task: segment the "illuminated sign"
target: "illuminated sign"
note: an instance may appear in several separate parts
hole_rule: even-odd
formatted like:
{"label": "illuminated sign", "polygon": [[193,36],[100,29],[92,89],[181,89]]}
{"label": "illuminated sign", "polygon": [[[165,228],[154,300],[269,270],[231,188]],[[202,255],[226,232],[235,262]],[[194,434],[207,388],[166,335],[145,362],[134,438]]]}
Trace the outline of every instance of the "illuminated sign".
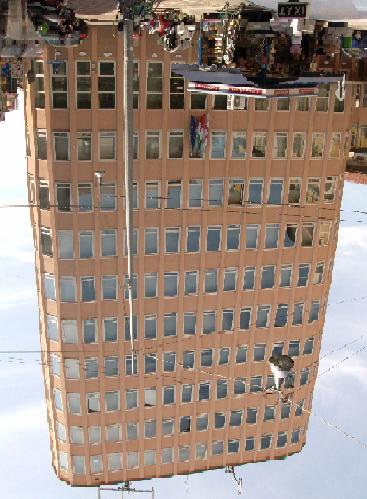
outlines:
{"label": "illuminated sign", "polygon": [[278,17],[283,18],[307,18],[307,10],[308,2],[284,2],[278,4]]}
{"label": "illuminated sign", "polygon": [[188,90],[192,92],[198,92],[208,94],[242,95],[257,98],[277,97],[279,98],[293,96],[297,96],[318,95],[318,87],[285,88],[279,89],[236,86],[220,83],[216,84],[193,82],[188,82]]}

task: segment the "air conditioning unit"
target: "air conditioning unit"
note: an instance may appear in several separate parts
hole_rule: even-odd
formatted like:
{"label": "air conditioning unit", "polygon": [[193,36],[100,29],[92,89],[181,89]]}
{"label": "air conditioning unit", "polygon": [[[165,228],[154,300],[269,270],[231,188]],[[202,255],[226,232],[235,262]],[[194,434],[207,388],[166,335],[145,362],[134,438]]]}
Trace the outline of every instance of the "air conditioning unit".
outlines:
{"label": "air conditioning unit", "polygon": [[245,96],[233,95],[229,95],[227,99],[227,109],[230,110],[241,110],[246,109],[247,105],[247,99]]}

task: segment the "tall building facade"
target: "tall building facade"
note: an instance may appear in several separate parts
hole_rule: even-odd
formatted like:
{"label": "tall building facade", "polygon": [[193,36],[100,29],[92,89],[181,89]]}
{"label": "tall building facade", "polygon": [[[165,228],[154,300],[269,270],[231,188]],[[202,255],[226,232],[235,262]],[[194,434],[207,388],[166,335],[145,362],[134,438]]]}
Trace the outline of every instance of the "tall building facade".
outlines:
{"label": "tall building facade", "polygon": [[[246,99],[241,110],[227,110],[227,97],[187,93],[184,80],[171,72],[171,63],[196,61],[196,47],[171,56],[148,35],[135,42],[134,113],[134,355],[129,340],[129,312],[126,287],[127,262],[125,240],[123,137],[123,39],[109,26],[90,26],[89,38],[78,48],[45,48],[43,59],[33,63],[34,82],[26,87],[26,110],[29,194],[36,252],[36,263],[46,398],[53,464],[58,477],[73,485],[92,485],[187,473],[271,459],[279,459],[300,451],[304,445],[318,363],[320,345],[337,238],[346,150],[349,146],[352,95],[348,86],[343,106],[336,100],[333,85],[316,97],[293,97],[289,99]],[[295,360],[294,374],[287,378],[282,401],[278,393],[265,390],[274,384],[268,361],[273,352],[289,354]],[[195,146],[194,118],[201,118],[204,142],[200,150]]]}

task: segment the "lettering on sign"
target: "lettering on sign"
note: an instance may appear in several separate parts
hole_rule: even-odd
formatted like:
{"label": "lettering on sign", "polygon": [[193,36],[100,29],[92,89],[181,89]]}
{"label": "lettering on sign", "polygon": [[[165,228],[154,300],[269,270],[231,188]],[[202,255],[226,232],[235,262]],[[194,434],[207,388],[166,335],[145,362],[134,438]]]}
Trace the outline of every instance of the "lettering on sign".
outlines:
{"label": "lettering on sign", "polygon": [[294,2],[289,2],[285,3],[278,3],[278,17],[289,18],[303,18],[307,17],[307,9],[308,3]]}

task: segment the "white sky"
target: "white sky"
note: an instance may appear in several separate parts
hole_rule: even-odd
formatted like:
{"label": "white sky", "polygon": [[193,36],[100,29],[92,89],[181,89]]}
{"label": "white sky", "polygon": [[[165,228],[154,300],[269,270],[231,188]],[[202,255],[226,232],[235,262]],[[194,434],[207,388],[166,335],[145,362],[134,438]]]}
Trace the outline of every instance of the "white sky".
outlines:
{"label": "white sky", "polygon": [[[37,356],[15,354],[16,359],[25,359],[26,363],[6,362],[7,357],[0,354],[0,466],[2,477],[0,484],[0,497],[6,499],[52,499],[96,498],[96,490],[72,488],[56,480],[52,469],[45,409],[41,368],[36,363]],[[282,461],[253,464],[240,467],[237,472],[244,478],[245,499],[310,499],[362,499],[366,499],[365,473],[367,462],[367,450],[311,417],[307,444],[301,453]],[[0,225],[3,229],[0,247],[0,316],[2,349],[38,349],[38,314],[33,263],[33,243],[27,209],[0,209]],[[344,194],[342,218],[349,221],[341,223],[330,302],[367,295],[366,277],[367,273],[367,216],[352,211],[366,209],[367,187],[347,183]],[[314,410],[367,442],[367,428],[365,424],[367,385],[366,351],[344,363],[341,367],[319,379],[314,395]],[[8,114],[5,123],[0,123],[0,147],[3,176],[0,188],[0,205],[9,202],[26,202],[26,173],[22,105],[19,110]],[[223,470],[190,476],[188,493],[184,483],[184,477],[156,480],[145,483],[156,488],[156,499],[175,497],[175,499],[229,499],[237,497],[234,485]],[[367,333],[367,314],[366,299],[329,307],[323,341],[323,352],[328,351]],[[351,347],[325,359],[320,365],[322,370],[367,343],[367,337]],[[118,497],[110,493],[103,497]]]}

